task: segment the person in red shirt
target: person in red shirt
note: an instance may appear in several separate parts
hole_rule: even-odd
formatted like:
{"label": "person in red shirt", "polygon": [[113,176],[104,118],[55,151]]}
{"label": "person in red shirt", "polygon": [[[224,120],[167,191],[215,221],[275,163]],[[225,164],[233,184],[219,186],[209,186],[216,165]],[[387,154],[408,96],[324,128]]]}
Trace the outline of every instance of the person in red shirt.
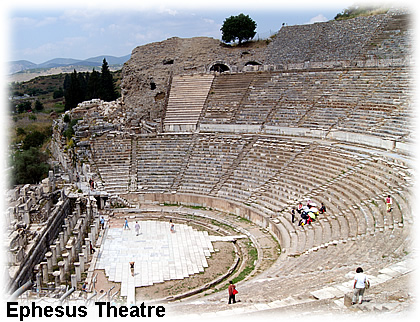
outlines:
{"label": "person in red shirt", "polygon": [[388,197],[386,199],[387,212],[391,212],[392,206],[392,199],[390,195],[388,195]]}
{"label": "person in red shirt", "polygon": [[231,302],[236,303],[235,296],[238,292],[236,289],[236,288],[232,281],[229,281],[230,284],[228,288],[229,297],[229,301],[228,304],[231,304]]}

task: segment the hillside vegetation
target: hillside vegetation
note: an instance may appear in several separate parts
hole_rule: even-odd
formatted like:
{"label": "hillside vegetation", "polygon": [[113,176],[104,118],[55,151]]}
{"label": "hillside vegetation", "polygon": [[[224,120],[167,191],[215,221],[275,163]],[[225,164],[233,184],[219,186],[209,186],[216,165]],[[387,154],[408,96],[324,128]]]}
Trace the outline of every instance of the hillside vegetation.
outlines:
{"label": "hillside vegetation", "polygon": [[383,5],[365,5],[361,6],[359,5],[355,5],[343,10],[343,12],[336,15],[335,20],[342,20],[355,18],[361,16],[368,16],[382,14],[386,13],[389,9],[389,6]]}
{"label": "hillside vegetation", "polygon": [[[48,167],[46,163],[49,156],[48,143],[50,141],[52,124],[53,120],[65,111],[64,82],[67,74],[61,73],[56,75],[44,76],[37,77],[29,81],[19,83],[14,82],[9,85],[9,113],[10,117],[8,139],[9,137],[9,148],[11,157],[10,164],[14,166],[10,174],[10,184],[36,183],[38,177],[44,177],[48,171]],[[121,74],[121,70],[112,73],[118,93],[120,92]],[[33,176],[27,176],[30,174],[36,174]],[[45,175],[40,175],[41,171]]]}

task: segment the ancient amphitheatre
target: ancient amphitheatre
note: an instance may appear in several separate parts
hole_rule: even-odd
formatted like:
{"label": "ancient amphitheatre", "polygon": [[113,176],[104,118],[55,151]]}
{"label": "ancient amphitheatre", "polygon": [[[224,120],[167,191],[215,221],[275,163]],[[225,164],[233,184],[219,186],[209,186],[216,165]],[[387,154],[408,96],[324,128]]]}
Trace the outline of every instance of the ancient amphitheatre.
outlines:
{"label": "ancient amphitheatre", "polygon": [[[135,48],[123,69],[122,99],[108,103],[96,100],[82,103],[68,114],[78,120],[73,141],[69,144],[61,135],[67,124],[60,120],[55,123],[51,150],[56,160],[56,171],[38,187],[18,187],[8,196],[15,208],[7,213],[11,227],[21,220],[31,227],[9,235],[10,288],[14,290],[32,278],[42,288],[44,299],[62,296],[66,285],[76,286],[66,300],[81,303],[88,301],[157,301],[166,303],[169,315],[195,318],[218,316],[311,312],[318,313],[390,312],[402,317],[411,310],[415,299],[409,281],[413,274],[412,227],[414,222],[411,201],[414,175],[412,105],[412,29],[408,11],[392,9],[386,14],[309,25],[285,26],[270,41],[239,47],[227,46],[212,38],[172,39]],[[166,261],[152,259],[149,267],[138,265],[131,280],[126,256],[120,266],[99,266],[106,254],[114,254],[106,262],[116,261],[122,251],[104,247],[107,238],[116,232],[115,239],[127,243],[155,241],[144,249],[156,247],[158,236],[181,236],[181,231],[211,241],[211,246],[201,246],[201,241],[188,246],[206,254],[201,269],[194,259],[168,264],[173,270],[165,270]],[[361,265],[372,281],[365,303],[357,307],[347,306],[346,299],[351,290],[354,270]],[[327,212],[310,225],[299,226],[291,220],[290,209],[307,200],[326,206]],[[227,280],[236,278],[241,302],[228,307],[226,292]],[[38,207],[37,220],[29,208],[45,195],[53,199],[47,208]],[[134,240],[134,221],[140,221],[144,234]],[[393,199],[392,212],[386,212],[385,198],[390,194]],[[122,230],[125,217],[129,219],[131,230]],[[105,230],[100,229],[100,216],[106,217]],[[88,293],[81,292],[81,283],[88,282]],[[160,249],[175,247],[183,242],[179,240]],[[175,234],[169,231],[170,221],[176,225]],[[91,190],[88,182],[92,178],[96,184]],[[88,250],[90,243],[96,250],[92,255]]]}

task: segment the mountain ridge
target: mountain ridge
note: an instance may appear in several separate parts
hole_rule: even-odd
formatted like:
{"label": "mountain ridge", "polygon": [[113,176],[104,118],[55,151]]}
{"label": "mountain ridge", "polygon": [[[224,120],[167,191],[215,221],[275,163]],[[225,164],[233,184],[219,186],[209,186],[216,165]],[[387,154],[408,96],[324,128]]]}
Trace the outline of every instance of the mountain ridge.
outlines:
{"label": "mountain ridge", "polygon": [[22,60],[12,61],[8,62],[9,68],[9,75],[21,72],[35,69],[64,67],[77,66],[89,66],[94,67],[101,66],[104,58],[105,58],[110,66],[115,65],[121,65],[125,63],[131,56],[131,54],[119,57],[108,55],[103,55],[92,57],[86,59],[60,58],[55,58],[39,64],[34,63],[27,60]]}

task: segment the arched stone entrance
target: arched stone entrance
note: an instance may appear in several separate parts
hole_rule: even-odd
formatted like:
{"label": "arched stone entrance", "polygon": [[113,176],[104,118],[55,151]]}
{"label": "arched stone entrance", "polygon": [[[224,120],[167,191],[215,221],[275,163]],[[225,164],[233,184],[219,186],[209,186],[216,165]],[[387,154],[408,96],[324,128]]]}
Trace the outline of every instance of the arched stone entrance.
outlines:
{"label": "arched stone entrance", "polygon": [[215,63],[210,67],[210,71],[213,72],[217,72],[222,73],[228,71],[230,71],[230,67],[225,64],[221,63]]}
{"label": "arched stone entrance", "polygon": [[250,61],[246,63],[245,66],[258,66],[263,65],[259,62],[255,61]]}

